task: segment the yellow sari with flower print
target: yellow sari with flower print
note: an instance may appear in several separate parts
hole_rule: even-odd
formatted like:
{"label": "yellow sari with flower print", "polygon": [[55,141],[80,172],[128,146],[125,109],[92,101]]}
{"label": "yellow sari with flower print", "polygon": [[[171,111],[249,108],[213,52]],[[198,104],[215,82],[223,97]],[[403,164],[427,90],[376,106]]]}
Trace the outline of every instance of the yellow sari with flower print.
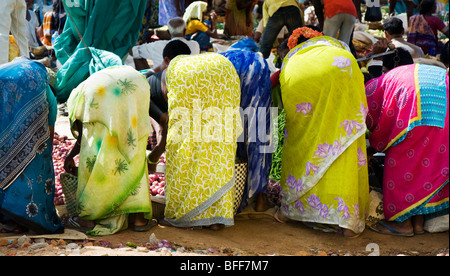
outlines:
{"label": "yellow sari with flower print", "polygon": [[286,113],[286,126],[282,165],[282,202],[281,211],[283,215],[294,220],[338,226],[359,233],[365,229],[365,218],[369,204],[369,190],[365,134],[366,130],[365,119],[367,112],[367,104],[363,76],[356,61],[345,45],[332,38],[323,36],[310,39],[292,49],[284,60],[280,79],[283,103]]}

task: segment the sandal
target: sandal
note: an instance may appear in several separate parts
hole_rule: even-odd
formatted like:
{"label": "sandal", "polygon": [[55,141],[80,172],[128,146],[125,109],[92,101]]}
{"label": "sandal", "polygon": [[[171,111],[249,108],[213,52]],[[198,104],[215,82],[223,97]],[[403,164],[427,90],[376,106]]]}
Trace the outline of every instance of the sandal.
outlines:
{"label": "sandal", "polygon": [[0,230],[0,233],[10,233],[19,234],[24,233],[28,231],[28,229],[19,225],[14,223],[15,224],[11,225],[4,224]]}
{"label": "sandal", "polygon": [[[375,232],[382,234],[398,236],[406,237],[410,237],[414,236],[414,232],[412,233],[400,233],[391,227],[386,223],[383,221],[379,221],[379,222],[371,226],[368,228]],[[376,225],[380,225],[382,226],[390,232],[384,232],[380,230],[376,227]]]}
{"label": "sandal", "polygon": [[67,221],[70,227],[71,228],[78,231],[85,233],[93,229],[95,227],[90,227],[82,226],[79,222],[79,218],[77,217],[70,217]]}
{"label": "sandal", "polygon": [[146,225],[138,226],[134,225],[134,227],[132,229],[133,231],[138,232],[145,232],[152,228],[153,227],[157,225],[158,225],[158,223],[156,219],[150,219],[152,220],[148,220]]}

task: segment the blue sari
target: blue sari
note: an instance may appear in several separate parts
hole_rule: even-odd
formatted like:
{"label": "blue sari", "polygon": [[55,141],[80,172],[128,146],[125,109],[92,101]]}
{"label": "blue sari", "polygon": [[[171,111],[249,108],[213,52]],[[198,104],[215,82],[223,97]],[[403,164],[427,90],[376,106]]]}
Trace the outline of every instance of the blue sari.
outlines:
{"label": "blue sari", "polygon": [[0,67],[0,214],[15,222],[32,230],[39,234],[50,233],[61,233],[64,229],[62,223],[57,215],[54,203],[55,179],[52,158],[52,143],[49,130],[49,114],[52,114],[51,123],[56,120],[56,112],[49,112],[49,96],[51,92],[49,85],[49,77],[45,68],[41,63],[22,58],[18,58],[13,61]]}
{"label": "blue sari", "polygon": [[270,107],[272,106],[270,72],[269,66],[262,56],[252,51],[229,51],[221,54],[230,60],[234,66],[241,81],[241,103],[244,132],[238,140],[237,157],[248,161],[248,174],[242,202],[237,211],[240,212],[248,205],[248,200],[259,193],[266,193],[272,161],[273,146],[271,116]]}

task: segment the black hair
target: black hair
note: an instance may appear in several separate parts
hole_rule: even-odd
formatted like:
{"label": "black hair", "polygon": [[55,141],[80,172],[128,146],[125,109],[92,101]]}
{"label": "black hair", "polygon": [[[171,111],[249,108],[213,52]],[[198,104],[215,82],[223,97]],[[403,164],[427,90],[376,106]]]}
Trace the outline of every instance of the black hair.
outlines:
{"label": "black hair", "polygon": [[368,81],[369,81],[374,78],[369,72],[363,72],[364,80],[365,85]]}
{"label": "black hair", "polygon": [[[322,29],[318,26],[312,25],[306,25],[305,27],[309,28],[315,31],[322,33]],[[297,45],[299,45],[304,42],[310,39],[308,38],[307,38],[302,35],[300,35],[300,37],[298,39]]]}
{"label": "black hair", "polygon": [[190,55],[191,51],[187,44],[183,42],[180,40],[176,39],[169,42],[165,47],[163,51],[163,58],[167,57],[170,59],[172,59],[179,55]]}
{"label": "black hair", "polygon": [[393,35],[402,34],[404,31],[403,22],[401,19],[394,17],[390,17],[392,18],[389,18],[384,22],[383,27],[384,31],[385,31],[391,35]]}
{"label": "black hair", "polygon": [[406,50],[402,48],[396,48],[392,54],[386,55],[383,58],[383,66],[390,70],[396,67],[404,65],[412,64],[415,62],[414,61],[410,53]]}
{"label": "black hair", "polygon": [[440,61],[446,65],[447,66],[449,66],[449,42],[447,42],[443,47],[441,51],[440,57]]}
{"label": "black hair", "polygon": [[[280,45],[278,47],[278,52],[281,53],[282,51],[289,50],[288,43],[288,39],[287,39],[280,43]],[[275,64],[276,69],[277,68],[281,68],[283,60],[280,56],[279,56]]]}
{"label": "black hair", "polygon": [[420,9],[420,14],[425,14],[432,13],[434,8],[436,7],[436,0],[422,0],[422,2],[420,4],[419,11]]}

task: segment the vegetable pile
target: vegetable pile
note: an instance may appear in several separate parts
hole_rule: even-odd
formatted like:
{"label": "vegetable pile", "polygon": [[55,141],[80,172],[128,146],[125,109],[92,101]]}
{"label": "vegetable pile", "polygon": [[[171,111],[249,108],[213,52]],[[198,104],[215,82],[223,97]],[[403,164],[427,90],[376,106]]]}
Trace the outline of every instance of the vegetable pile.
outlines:
{"label": "vegetable pile", "polygon": [[272,179],[269,179],[269,183],[267,189],[267,197],[268,201],[277,206],[281,206],[281,202],[280,195],[281,189],[280,182]]}
{"label": "vegetable pile", "polygon": [[[65,199],[62,188],[60,178],[60,174],[65,173],[64,166],[64,162],[65,158],[72,149],[76,141],[70,139],[66,136],[55,133],[53,143],[53,153],[52,153],[54,169],[55,177],[55,190],[54,201],[55,205],[65,205]],[[149,178],[150,192],[152,196],[164,196],[165,192],[164,188],[165,186],[165,178],[164,174],[158,174],[149,174]],[[165,165],[165,157],[161,155],[159,165]],[[76,166],[80,165],[79,164],[79,158],[77,155],[74,159]]]}
{"label": "vegetable pile", "polygon": [[[72,149],[76,141],[72,141],[66,136],[55,133],[53,143],[53,153],[52,153],[54,169],[55,177],[55,190],[54,201],[55,205],[65,205],[65,200],[60,180],[60,174],[65,173],[64,166],[64,162],[65,158]],[[76,165],[78,166],[78,155],[74,159]]]}
{"label": "vegetable pile", "polygon": [[[164,196],[165,194],[165,175],[163,174],[156,173],[154,174],[149,174],[149,176],[150,194],[153,196]],[[159,165],[165,165],[165,160],[164,155],[160,157]]]}

